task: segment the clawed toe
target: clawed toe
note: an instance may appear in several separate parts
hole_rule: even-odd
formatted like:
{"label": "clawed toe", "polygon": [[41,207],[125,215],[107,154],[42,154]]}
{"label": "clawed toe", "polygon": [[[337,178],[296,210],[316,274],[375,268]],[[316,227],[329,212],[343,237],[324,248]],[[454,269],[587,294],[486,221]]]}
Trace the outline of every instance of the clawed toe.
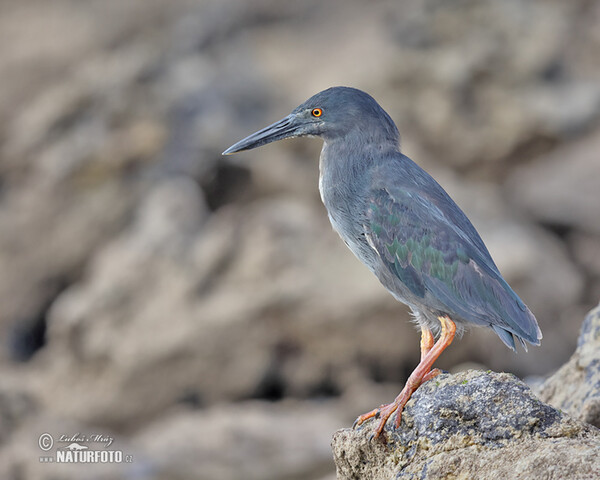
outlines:
{"label": "clawed toe", "polygon": [[369,419],[374,418],[380,421],[369,439],[370,441],[380,437],[388,420],[395,411],[399,417],[401,414],[400,403],[394,402],[393,403],[380,406],[380,407],[358,417],[353,424],[353,429],[361,425]]}
{"label": "clawed toe", "polygon": [[355,420],[352,427],[353,429],[358,426],[362,425],[365,421],[371,418],[379,418],[380,412],[381,407],[380,407],[361,415]]}

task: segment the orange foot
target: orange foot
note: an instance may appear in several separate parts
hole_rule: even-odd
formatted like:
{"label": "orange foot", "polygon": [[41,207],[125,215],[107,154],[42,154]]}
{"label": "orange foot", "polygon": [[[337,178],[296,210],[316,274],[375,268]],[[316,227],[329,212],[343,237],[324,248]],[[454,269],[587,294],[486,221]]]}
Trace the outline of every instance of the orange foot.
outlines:
{"label": "orange foot", "polygon": [[354,423],[353,427],[363,424],[367,420],[374,417],[380,420],[371,438],[379,438],[388,420],[393,413],[396,412],[395,429],[400,426],[402,416],[402,412],[406,404],[413,394],[421,384],[433,378],[441,373],[439,369],[431,369],[433,364],[446,347],[447,348],[451,343],[455,334],[456,326],[452,320],[448,316],[438,317],[442,326],[442,332],[438,341],[434,345],[432,332],[427,327],[422,327],[421,346],[421,361],[409,377],[404,388],[392,403],[383,405],[358,417]]}

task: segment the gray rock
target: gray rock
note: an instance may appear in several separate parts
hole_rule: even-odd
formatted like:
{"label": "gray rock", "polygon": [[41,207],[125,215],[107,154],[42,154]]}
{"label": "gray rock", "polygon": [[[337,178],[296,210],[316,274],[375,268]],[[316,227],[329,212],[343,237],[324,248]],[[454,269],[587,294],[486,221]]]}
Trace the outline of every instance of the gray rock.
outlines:
{"label": "gray rock", "polygon": [[[160,48],[147,48],[135,41],[120,50],[109,47],[119,35],[125,35],[140,21],[139,12],[149,13],[143,2],[133,0],[116,22],[115,12],[109,8],[92,16],[78,14],[63,2],[4,5],[0,29],[8,35],[6,41],[12,45],[10,55],[0,53],[0,68],[8,73],[0,97],[0,231],[0,270],[4,273],[0,279],[0,336],[14,340],[0,344],[0,356],[27,360],[40,345],[27,345],[28,330],[42,329],[48,308],[64,289],[76,280],[93,252],[119,231],[142,194],[145,182],[127,181],[126,177],[143,165],[152,164],[164,141],[165,126],[160,113],[160,102],[147,102],[154,95],[145,87],[132,87],[143,71],[155,62]],[[154,115],[142,113],[142,103],[154,104]],[[143,90],[149,95],[144,102],[135,99]]]}
{"label": "gray rock", "polygon": [[541,157],[533,163],[517,168],[511,175],[508,183],[512,201],[539,220],[556,226],[573,228],[596,235],[600,234],[600,190],[597,185],[600,178],[600,161],[598,161],[598,152],[600,148],[600,133],[596,132],[585,139],[572,145],[568,145]]}
{"label": "gray rock", "polygon": [[343,423],[331,402],[323,404],[303,404],[296,402],[273,403],[256,401],[247,401],[235,404],[225,404],[208,409],[197,411],[182,409],[166,416],[136,434],[132,442],[137,447],[137,464],[152,473],[151,479],[177,478],[245,480],[319,479],[327,472],[332,472],[332,463],[329,442],[330,433]]}
{"label": "gray rock", "polygon": [[[330,395],[343,390],[349,377],[364,376],[370,360],[385,351],[389,358],[378,367],[392,372],[399,359],[417,354],[418,340],[402,334],[412,328],[407,321],[387,322],[387,313],[400,306],[344,247],[326,223],[326,218],[301,201],[264,201],[237,210],[224,208],[200,222],[206,213],[196,184],[184,178],[160,183],[141,206],[131,226],[98,253],[84,281],[67,291],[54,303],[49,316],[48,345],[36,361],[44,372],[37,380],[39,394],[53,411],[80,420],[109,425],[131,425],[151,418],[170,405],[193,395],[206,405],[233,398]],[[385,328],[389,335],[373,337],[369,334],[372,328]],[[365,338],[360,348],[355,348],[357,336]],[[325,225],[327,235],[319,234]],[[51,388],[59,382],[61,389]]]}
{"label": "gray rock", "polygon": [[[49,480],[53,479],[74,480],[85,478],[96,480],[114,480],[133,479],[156,480],[149,472],[145,472],[138,456],[138,450],[126,440],[125,436],[98,426],[92,426],[38,412],[28,417],[10,437],[10,442],[0,450],[0,477],[7,480],[27,479],[32,480]],[[71,436],[83,436],[100,435],[115,439],[109,449],[122,451],[124,456],[133,454],[133,462],[91,464],[86,462],[72,463],[56,463],[56,453],[58,449],[71,443],[59,441],[62,435]],[[47,433],[53,437],[52,447],[47,451],[43,451],[38,444],[41,435]],[[81,443],[93,450],[104,450],[103,443],[89,442],[91,443]],[[50,463],[41,461],[39,457],[53,457],[54,461]]]}
{"label": "gray rock", "polygon": [[600,305],[587,315],[582,326],[577,348],[570,360],[564,365],[541,386],[539,395],[542,400],[566,412],[573,417],[600,428]]}
{"label": "gray rock", "polygon": [[600,431],[571,417],[540,401],[525,384],[510,374],[470,371],[455,375],[444,374],[424,384],[407,404],[400,428],[395,430],[388,424],[385,431],[387,443],[369,440],[376,422],[372,420],[355,430],[343,428],[334,435],[332,445],[339,480],[359,479],[365,480],[463,478],[476,479],[517,478],[532,479],[566,478],[573,479],[590,479],[600,476]]}

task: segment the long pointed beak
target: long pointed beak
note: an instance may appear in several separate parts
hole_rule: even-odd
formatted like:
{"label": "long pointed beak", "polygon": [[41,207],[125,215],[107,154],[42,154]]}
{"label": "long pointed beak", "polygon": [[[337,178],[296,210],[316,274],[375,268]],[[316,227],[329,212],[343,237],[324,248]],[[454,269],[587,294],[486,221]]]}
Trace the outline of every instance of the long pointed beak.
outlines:
{"label": "long pointed beak", "polygon": [[299,127],[294,114],[291,114],[286,117],[252,134],[240,141],[236,143],[223,152],[222,155],[228,155],[243,151],[252,149],[281,139],[293,137],[298,133]]}

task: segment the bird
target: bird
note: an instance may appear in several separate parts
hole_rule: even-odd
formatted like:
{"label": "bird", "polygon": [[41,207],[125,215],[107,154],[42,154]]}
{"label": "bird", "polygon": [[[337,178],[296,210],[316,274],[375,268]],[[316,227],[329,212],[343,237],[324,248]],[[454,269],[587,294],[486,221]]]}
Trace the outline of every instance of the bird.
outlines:
{"label": "bird", "polygon": [[396,412],[394,428],[400,428],[403,408],[420,385],[442,372],[432,366],[440,355],[465,328],[475,326],[490,327],[505,345],[516,352],[516,341],[527,350],[527,344],[540,345],[542,334],[534,315],[502,276],[481,237],[467,216],[433,177],[400,151],[400,134],[393,120],[371,95],[356,88],[337,86],[319,92],[297,107],[286,117],[244,138],[224,151],[223,156],[248,150],[279,140],[295,137],[319,137],[324,141],[319,161],[319,191],[333,228],[354,254],[395,298],[410,308],[414,321],[421,331],[420,361],[393,402],[382,405],[356,418],[354,428],[371,419],[379,420],[370,438],[384,438],[382,434],[389,419]]}

